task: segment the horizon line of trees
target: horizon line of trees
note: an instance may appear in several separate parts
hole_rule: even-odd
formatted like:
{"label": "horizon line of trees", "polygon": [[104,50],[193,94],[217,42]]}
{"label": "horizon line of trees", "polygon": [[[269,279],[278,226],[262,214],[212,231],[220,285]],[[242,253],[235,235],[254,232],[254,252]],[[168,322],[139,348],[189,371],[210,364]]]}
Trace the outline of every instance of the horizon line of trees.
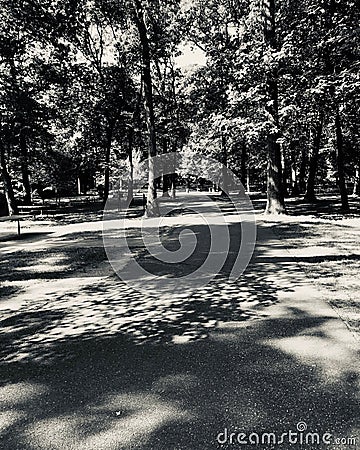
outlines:
{"label": "horizon line of trees", "polygon": [[[182,152],[190,162],[191,156],[204,154],[216,159],[237,174],[245,186],[260,180],[248,180],[250,173],[256,173],[267,185],[267,213],[286,213],[285,196],[302,194],[307,201],[316,201],[316,185],[337,185],[344,211],[349,211],[348,184],[352,182],[354,195],[360,193],[359,181],[360,161],[358,116],[359,94],[359,7],[353,0],[156,0],[0,0],[0,172],[9,215],[17,213],[18,200],[14,186],[20,182],[23,188],[22,203],[31,205],[34,186],[55,185],[59,190],[76,189],[77,178],[102,173],[104,201],[108,197],[112,179],[121,169],[129,173],[128,196],[132,197],[132,184],[135,160],[170,152]],[[159,215],[157,204],[159,185],[150,162],[146,215]],[[206,63],[182,68],[176,62],[183,47],[200,49]],[[175,175],[162,179],[162,195],[175,195]]]}

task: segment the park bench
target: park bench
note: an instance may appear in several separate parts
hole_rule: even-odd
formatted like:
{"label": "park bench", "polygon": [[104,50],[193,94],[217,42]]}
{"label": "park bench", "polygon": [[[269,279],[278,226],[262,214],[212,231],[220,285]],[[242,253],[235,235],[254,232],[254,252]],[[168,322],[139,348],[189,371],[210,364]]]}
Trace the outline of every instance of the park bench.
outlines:
{"label": "park bench", "polygon": [[30,215],[13,215],[11,216],[1,216],[0,218],[0,222],[2,222],[11,221],[9,222],[17,221],[18,226],[17,231],[18,229],[18,236],[20,236],[21,232],[20,221],[26,219],[33,217]]}

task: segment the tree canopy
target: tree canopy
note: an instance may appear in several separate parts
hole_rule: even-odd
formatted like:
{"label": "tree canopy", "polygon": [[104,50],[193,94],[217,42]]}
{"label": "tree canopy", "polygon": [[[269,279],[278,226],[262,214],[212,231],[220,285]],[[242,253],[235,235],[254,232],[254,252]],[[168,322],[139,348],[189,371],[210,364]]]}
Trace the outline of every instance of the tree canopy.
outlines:
{"label": "tree canopy", "polygon": [[[340,193],[344,211],[348,209],[348,193],[359,194],[360,155],[357,115],[359,100],[359,10],[355,1],[281,0],[106,0],[45,0],[0,0],[0,150],[1,188],[5,193],[10,214],[16,213],[18,203],[31,204],[35,187],[50,186],[68,193],[84,192],[96,187],[106,201],[119,167],[128,166],[131,174],[127,184],[131,196],[134,160],[169,152],[178,152],[186,155],[180,176],[191,177],[191,168],[198,155],[206,154],[222,163],[238,175],[248,190],[267,192],[267,213],[283,213],[286,209],[284,198],[289,195],[303,195],[307,201],[316,201],[317,191],[330,190]],[[160,185],[149,169],[147,214],[157,214],[156,199]],[[163,178],[162,195],[175,194],[175,178]],[[179,57],[185,50],[190,58],[186,65]]]}

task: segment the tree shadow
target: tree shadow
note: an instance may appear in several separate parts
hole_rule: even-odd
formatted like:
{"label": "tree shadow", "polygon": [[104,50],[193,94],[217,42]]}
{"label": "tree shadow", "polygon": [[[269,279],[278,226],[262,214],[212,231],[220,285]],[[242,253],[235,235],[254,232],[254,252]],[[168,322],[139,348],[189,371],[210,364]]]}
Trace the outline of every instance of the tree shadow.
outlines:
{"label": "tree shadow", "polygon": [[[349,200],[350,212],[343,213],[340,196],[332,196],[323,194],[318,196],[317,200],[313,202],[308,202],[299,197],[291,197],[285,198],[286,207],[288,216],[305,216],[314,217],[327,220],[340,220],[360,217],[360,207],[359,198],[355,197],[349,196]],[[251,194],[248,194],[256,211],[265,210],[266,204],[266,198]]]}
{"label": "tree shadow", "polygon": [[3,285],[1,286],[0,287],[0,299],[2,299],[10,297],[16,295],[21,292],[22,292],[22,288],[19,286],[7,285]]}
{"label": "tree shadow", "polygon": [[344,218],[356,218],[360,217],[360,208],[359,199],[349,196],[349,201],[350,211],[346,213],[342,210],[340,196],[334,196],[320,195],[316,201],[312,202],[308,202],[300,198],[292,199],[287,202],[287,213],[292,216],[296,216],[300,215],[317,217],[322,219],[333,220],[340,220]]}
{"label": "tree shadow", "polygon": [[[322,326],[334,319],[325,317],[312,317],[300,310],[290,310],[288,318],[267,319],[245,328],[233,323],[231,327],[213,331],[209,340],[172,346],[147,344],[138,347],[121,335],[85,339],[81,337],[63,342],[58,351],[75,354],[71,360],[56,360],[47,366],[33,360],[26,363],[0,364],[0,372],[4,383],[0,390],[0,397],[5,398],[5,411],[9,411],[9,424],[3,431],[2,448],[59,450],[73,448],[80,450],[87,448],[98,449],[212,449],[218,447],[217,436],[227,428],[230,432],[259,433],[275,433],[278,437],[290,430],[297,432],[296,425],[301,421],[306,422],[309,432],[317,432],[322,436],[326,431],[340,437],[353,437],[357,410],[357,376],[351,367],[340,366],[336,377],[325,376],[322,367],[281,349],[278,341],[295,339],[309,332],[319,341],[332,345],[331,336],[323,335]],[[277,446],[269,444],[266,448],[289,449],[289,443]],[[233,448],[229,443],[221,448]],[[315,448],[330,448],[321,444]]]}
{"label": "tree shadow", "polygon": [[[349,261],[351,262],[360,260],[360,255],[329,255],[307,256],[299,256],[288,255],[284,256],[270,257],[274,263],[294,262],[298,262],[312,264],[316,264],[326,262],[344,262]],[[266,261],[267,258],[261,258],[260,256],[259,261]]]}
{"label": "tree shadow", "polygon": [[96,266],[106,262],[106,257],[105,251],[102,246],[98,247],[85,246],[71,247],[64,248],[64,239],[60,248],[55,248],[51,247],[44,250],[22,250],[6,254],[0,262],[0,281],[21,281],[46,279],[53,280],[71,277],[76,273],[82,272],[85,275],[93,276],[88,270],[90,266]]}
{"label": "tree shadow", "polygon": [[6,234],[0,237],[0,242],[22,241],[30,242],[34,242],[47,236],[51,233],[47,232],[34,232],[22,231],[20,235],[14,234],[17,232]]}
{"label": "tree shadow", "polygon": [[235,321],[244,322],[262,317],[262,308],[277,302],[276,287],[268,283],[266,272],[257,271],[256,277],[248,276],[231,283],[224,275],[220,275],[207,285],[187,297],[177,296],[159,298],[136,291],[114,276],[99,284],[93,283],[78,288],[76,292],[68,292],[49,302],[47,296],[24,307],[24,311],[10,312],[11,316],[8,320],[0,323],[0,330],[4,337],[13,335],[12,321],[20,320],[17,329],[20,334],[27,330],[28,322],[32,323],[33,313],[40,317],[43,310],[45,320],[49,308],[62,315],[55,328],[42,330],[27,337],[26,342],[22,343],[21,351],[15,342],[3,349],[2,356],[8,360],[18,361],[20,351],[22,360],[30,361],[33,359],[47,361],[61,357],[70,359],[74,356],[68,351],[59,355],[59,345],[72,338],[95,339],[121,334],[128,340],[137,344],[174,344],[208,338],[209,332],[220,323]]}

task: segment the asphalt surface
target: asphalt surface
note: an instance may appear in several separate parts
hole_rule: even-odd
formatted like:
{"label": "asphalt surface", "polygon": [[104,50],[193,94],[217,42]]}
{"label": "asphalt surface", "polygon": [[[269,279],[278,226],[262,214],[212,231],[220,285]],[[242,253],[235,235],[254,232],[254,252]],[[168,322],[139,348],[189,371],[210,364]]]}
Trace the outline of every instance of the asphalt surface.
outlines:
{"label": "asphalt surface", "polygon": [[[225,265],[221,280],[204,289],[196,299],[168,298],[154,304],[142,294],[130,298],[135,306],[130,315],[133,319],[127,327],[111,327],[124,313],[124,302],[129,296],[128,287],[110,278],[101,299],[110,295],[111,287],[116,285],[116,295],[111,294],[112,306],[101,305],[101,318],[97,309],[97,294],[66,321],[66,327],[86,312],[85,329],[76,334],[51,335],[51,359],[45,351],[48,346],[47,336],[54,328],[46,328],[45,322],[52,323],[81,301],[76,295],[68,296],[61,309],[51,313],[49,303],[42,307],[45,314],[33,315],[31,333],[22,337],[12,328],[3,334],[7,348],[14,346],[14,338],[26,340],[42,331],[36,354],[28,348],[25,359],[3,358],[0,367],[1,384],[0,389],[0,448],[6,450],[112,450],[125,449],[164,450],[251,449],[360,449],[358,420],[359,346],[350,331],[307,278],[295,259],[269,225],[259,219],[255,254],[248,268],[236,284],[225,281],[229,268]],[[240,238],[237,226],[229,225],[234,247]],[[99,332],[87,333],[88,329],[102,321],[107,320]],[[118,315],[105,316],[109,307],[118,311]],[[169,236],[168,249],[174,244]],[[121,309],[113,303],[121,300]],[[129,335],[143,338],[129,340]],[[113,330],[106,333],[106,324]],[[201,240],[201,230],[195,229]]]}

